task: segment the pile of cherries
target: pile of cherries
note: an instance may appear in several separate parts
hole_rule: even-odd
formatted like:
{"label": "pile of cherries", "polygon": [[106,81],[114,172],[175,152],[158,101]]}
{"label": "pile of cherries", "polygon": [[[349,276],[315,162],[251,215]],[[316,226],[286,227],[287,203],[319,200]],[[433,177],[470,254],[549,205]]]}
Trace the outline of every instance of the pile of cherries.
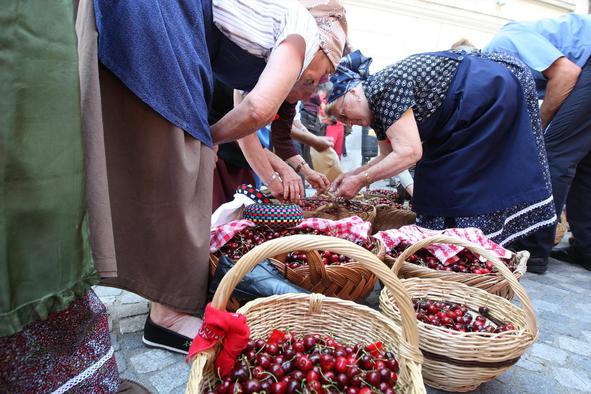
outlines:
{"label": "pile of cherries", "polygon": [[435,301],[427,299],[413,299],[413,303],[417,320],[429,324],[436,326],[444,327],[455,331],[464,332],[498,333],[515,330],[515,326],[511,323],[504,322],[500,322],[490,316],[489,311],[487,307],[480,307],[478,312],[469,309],[466,305],[445,301]]}
{"label": "pile of cherries", "polygon": [[[258,225],[258,226],[246,228],[237,234],[224,245],[220,250],[216,252],[216,256],[226,255],[233,260],[237,260],[253,248],[269,240],[273,239],[297,234],[332,235],[330,229],[320,230],[311,228],[293,229],[275,229],[265,225]],[[285,263],[291,268],[296,268],[308,264],[308,258],[305,253],[298,251],[294,251],[287,255]],[[334,265],[343,264],[352,260],[348,257],[335,253],[327,251],[321,252],[322,261],[326,265]],[[368,250],[372,251],[375,247],[375,241],[369,238],[366,240],[356,240],[354,242]]]}
{"label": "pile of cherries", "polygon": [[[320,256],[324,265],[341,265],[352,261],[352,258],[329,251],[320,251]],[[303,266],[308,265],[308,256],[303,252],[299,251],[289,252],[285,261],[288,267],[294,269]],[[356,241],[356,244],[370,251],[375,248],[375,243],[371,238],[364,241]]]}
{"label": "pile of cherries", "polygon": [[[469,249],[464,249],[456,255],[456,259],[451,259],[445,262],[442,262],[428,251],[425,249],[421,249],[410,256],[405,261],[436,270],[454,272],[480,274],[488,274],[492,272],[496,272],[491,261],[481,259],[479,255],[472,253]],[[400,242],[394,249],[387,252],[389,256],[396,258],[407,248],[411,245]],[[517,267],[517,263],[516,259],[500,259],[513,273]]]}
{"label": "pile of cherries", "polygon": [[[335,205],[332,209],[336,213],[338,207],[354,213],[360,213],[369,212],[373,209],[372,205],[362,202],[353,200],[349,200],[339,197],[329,198],[321,196],[317,196],[315,197],[310,197],[300,200],[299,204],[304,211],[313,211],[326,204],[332,203]],[[327,208],[326,213],[331,213],[331,208]]]}
{"label": "pile of cherries", "polygon": [[375,206],[380,205],[385,205],[393,208],[400,209],[405,209],[403,205],[400,202],[400,197],[398,193],[392,190],[384,189],[372,189],[364,193],[364,197],[367,202]]}
{"label": "pile of cherries", "polygon": [[206,391],[207,394],[261,393],[272,394],[311,393],[323,394],[336,393],[359,394],[382,393],[387,394],[396,392],[395,388],[398,377],[399,366],[394,354],[383,350],[381,342],[363,346],[358,344],[350,345],[342,344],[332,337],[317,335],[307,335],[300,337],[288,332],[274,330],[268,339],[250,340],[247,347],[238,358],[231,373],[220,381],[217,386]]}

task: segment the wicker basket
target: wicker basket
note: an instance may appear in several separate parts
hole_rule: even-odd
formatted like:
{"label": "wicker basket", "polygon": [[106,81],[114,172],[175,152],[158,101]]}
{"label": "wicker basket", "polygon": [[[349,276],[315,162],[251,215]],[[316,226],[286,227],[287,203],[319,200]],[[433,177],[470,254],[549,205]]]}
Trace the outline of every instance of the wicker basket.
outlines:
{"label": "wicker basket", "polygon": [[[257,299],[246,304],[238,311],[246,315],[252,338],[263,338],[270,334],[273,329],[288,327],[300,335],[314,333],[334,336],[338,341],[348,342],[371,343],[382,340],[385,348],[395,352],[400,365],[399,381],[403,393],[425,393],[421,372],[422,357],[418,349],[418,334],[413,308],[407,293],[400,282],[385,265],[370,252],[348,241],[332,237],[308,235],[295,235],[269,241],[255,248],[242,257],[223,279],[214,296],[212,304],[216,309],[224,309],[233,290],[244,275],[265,258],[288,252],[297,244],[299,250],[328,250],[353,258],[378,277],[393,294],[401,310],[401,324],[397,324],[371,308],[348,301],[315,294],[287,294]],[[218,349],[211,349],[197,355],[193,361],[187,389],[188,393],[202,393],[207,386],[215,381],[212,363],[216,356]]]}
{"label": "wicker basket", "polygon": [[[473,390],[481,384],[494,379],[511,367],[537,338],[538,334],[536,319],[527,294],[508,268],[490,252],[474,244],[460,239],[447,236],[435,236],[417,243],[406,250],[399,257],[400,261],[420,249],[432,243],[442,242],[464,246],[490,260],[513,289],[521,303],[522,309],[503,298],[489,293],[483,290],[454,282],[432,279],[413,278],[402,281],[412,298],[425,298],[438,301],[444,300],[467,305],[471,309],[477,310],[482,306],[488,307],[490,316],[500,321],[512,322],[516,328],[515,332],[493,334],[489,333],[459,332],[427,324],[419,321],[420,347],[425,359],[423,370],[425,382],[432,387],[455,392],[464,392]],[[385,288],[380,295],[380,306],[385,315],[399,323],[400,315],[396,306],[397,300]]]}
{"label": "wicker basket", "polygon": [[[273,257],[269,259],[284,275],[291,282],[311,292],[358,302],[364,300],[374,289],[377,279],[374,274],[360,263],[354,261],[337,265],[324,265],[320,254],[316,249],[305,252],[308,257],[308,265],[290,269],[285,263],[287,252]],[[374,239],[376,246],[372,252],[383,262],[385,254],[385,249],[382,242],[378,239]],[[214,273],[219,259],[213,254],[210,257],[210,276]],[[235,297],[231,297],[228,310],[236,310],[241,304]],[[293,243],[288,252],[301,250],[298,244]]]}
{"label": "wicker basket", "polygon": [[384,231],[392,229],[397,229],[405,225],[414,224],[416,221],[416,215],[413,211],[406,209],[400,209],[384,205],[378,205],[376,208],[376,216],[372,224],[372,233],[374,234],[380,231]]}
{"label": "wicker basket", "polygon": [[367,207],[368,211],[360,212],[351,211],[345,206],[336,201],[326,200],[320,200],[325,203],[312,211],[304,211],[304,218],[321,218],[333,220],[338,220],[353,216],[358,216],[363,220],[372,223],[376,217],[376,206],[359,201],[354,201],[355,204],[361,204]]}
{"label": "wicker basket", "polygon": [[[475,287],[510,300],[514,299],[514,293],[507,279],[500,272],[494,272],[487,274],[481,274],[441,271],[436,270],[410,263],[399,259],[395,259],[386,254],[384,261],[388,266],[392,267],[395,273],[402,278],[429,278],[462,283],[472,287]],[[512,258],[517,260],[516,270],[513,273],[514,278],[518,280],[525,274],[527,268],[527,264],[530,254],[526,251],[515,252]],[[413,250],[416,251],[420,249],[415,249],[414,245],[423,244],[424,240],[412,245]],[[446,237],[457,241],[459,238]],[[403,256],[409,256],[405,250]]]}

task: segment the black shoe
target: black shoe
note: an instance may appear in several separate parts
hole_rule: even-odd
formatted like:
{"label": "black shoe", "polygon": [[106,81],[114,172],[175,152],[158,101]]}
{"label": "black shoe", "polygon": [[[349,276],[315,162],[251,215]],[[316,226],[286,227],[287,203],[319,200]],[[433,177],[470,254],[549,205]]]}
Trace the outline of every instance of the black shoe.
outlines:
{"label": "black shoe", "polygon": [[533,257],[528,260],[527,265],[527,272],[529,272],[539,274],[543,274],[547,271],[548,265],[548,260],[543,258],[537,257]]}
{"label": "black shoe", "polygon": [[591,253],[583,253],[579,251],[572,245],[567,247],[561,248],[556,248],[551,251],[551,257],[558,260],[583,266],[586,270],[591,270]]}
{"label": "black shoe", "polygon": [[188,354],[188,352],[192,339],[168,329],[157,325],[151,321],[149,314],[145,323],[143,336],[142,340],[145,345],[150,347],[159,348],[183,354]]}

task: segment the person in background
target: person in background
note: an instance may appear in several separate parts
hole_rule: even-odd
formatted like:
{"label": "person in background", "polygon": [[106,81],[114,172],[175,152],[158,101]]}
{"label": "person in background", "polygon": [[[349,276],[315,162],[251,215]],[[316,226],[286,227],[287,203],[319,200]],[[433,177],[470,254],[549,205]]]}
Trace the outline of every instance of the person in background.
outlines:
{"label": "person in background", "polygon": [[[243,0],[143,1],[81,0],[77,21],[82,77],[82,101],[84,105],[87,159],[89,214],[94,257],[103,284],[129,290],[151,300],[151,309],[144,328],[145,345],[186,353],[202,322],[196,315],[204,309],[207,298],[213,173],[215,164],[213,145],[234,140],[254,133],[278,116],[288,122],[291,104],[312,94],[323,76],[334,70],[346,42],[346,27],[344,9],[337,0],[322,2],[308,9],[296,0]],[[232,88],[250,92],[242,102],[210,127],[208,109],[212,97],[214,77]]]}
{"label": "person in background", "polygon": [[35,2],[12,0],[3,3],[0,36],[0,116],[2,120],[0,130],[0,192],[2,199],[0,214],[1,231],[0,290],[0,392],[7,393],[116,393],[120,382],[108,325],[107,310],[90,287],[98,280],[90,255],[84,193],[84,170],[82,142],[78,69],[72,2]]}
{"label": "person in background", "polygon": [[[308,99],[301,101],[299,114],[301,123],[309,132],[317,136],[321,137],[325,136],[325,129],[326,125],[320,120],[321,109],[321,105],[326,102],[328,91],[327,86],[328,80],[323,80],[320,84],[316,92],[309,97]],[[301,145],[302,156],[311,167],[312,165],[312,161],[310,155],[309,146]]]}
{"label": "person in background", "polygon": [[443,51],[410,56],[372,75],[368,71],[370,60],[356,51],[345,57],[331,78],[334,88],[326,112],[346,123],[373,127],[380,143],[380,155],[369,163],[336,179],[331,187],[340,196],[352,198],[363,186],[399,173],[416,163],[412,209],[417,213],[417,224],[423,227],[438,230],[455,227],[478,227],[492,240],[502,245],[507,245],[541,227],[553,225],[556,220],[543,144],[535,87],[529,71],[518,60],[504,55],[469,53],[461,51]]}
{"label": "person in background", "polygon": [[501,28],[484,50],[492,52],[505,52],[522,60],[531,69],[537,86],[539,98],[544,100],[540,107],[542,126],[545,130],[544,139],[549,166],[556,212],[561,213],[565,205],[574,240],[569,247],[553,250],[556,226],[545,227],[515,244],[514,248],[529,250],[532,255],[528,262],[528,272],[543,273],[547,270],[549,254],[556,259],[580,264],[591,271],[591,155],[591,118],[588,113],[591,108],[591,15],[570,13],[558,18],[519,22],[511,22]]}

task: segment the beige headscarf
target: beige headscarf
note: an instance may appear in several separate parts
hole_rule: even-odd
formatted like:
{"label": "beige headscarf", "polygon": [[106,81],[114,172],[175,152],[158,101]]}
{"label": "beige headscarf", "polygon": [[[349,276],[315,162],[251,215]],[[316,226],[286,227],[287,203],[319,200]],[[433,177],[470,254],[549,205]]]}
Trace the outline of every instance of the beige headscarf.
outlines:
{"label": "beige headscarf", "polygon": [[346,11],[340,0],[298,0],[305,6],[315,19],[318,27],[320,36],[320,47],[327,56],[333,65],[335,69],[342,57],[346,55],[347,39],[347,30]]}

